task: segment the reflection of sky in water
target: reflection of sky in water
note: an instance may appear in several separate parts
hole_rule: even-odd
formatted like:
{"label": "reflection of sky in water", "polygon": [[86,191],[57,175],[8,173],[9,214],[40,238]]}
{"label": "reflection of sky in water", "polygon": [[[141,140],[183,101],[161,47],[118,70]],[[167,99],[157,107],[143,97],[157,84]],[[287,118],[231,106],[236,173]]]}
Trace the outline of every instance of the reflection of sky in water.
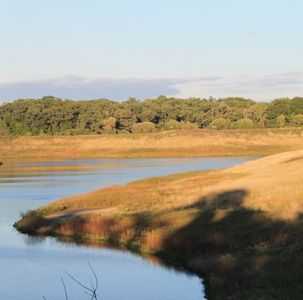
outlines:
{"label": "reflection of sky in water", "polygon": [[[118,251],[102,249],[94,249],[64,244],[50,238],[40,241],[31,239],[15,232],[11,225],[19,218],[21,212],[43,205],[49,201],[74,194],[90,191],[98,188],[115,184],[122,184],[130,181],[148,177],[164,175],[179,172],[199,170],[232,166],[246,160],[242,158],[209,158],[205,159],[110,159],[28,163],[20,164],[17,169],[0,168],[0,276],[1,280],[0,299],[11,300],[16,299],[29,300],[40,299],[44,294],[49,299],[58,299],[63,296],[59,277],[69,271],[85,281],[89,280],[90,274],[87,264],[89,260],[100,276],[103,299],[109,300],[138,299],[154,300],[158,299],[173,300],[184,299],[191,300],[202,299],[202,286],[198,278],[153,265],[139,257]],[[69,285],[71,299],[86,299],[72,281]],[[49,167],[62,167],[85,166],[84,170],[47,171]],[[35,170],[25,172],[29,167],[39,167],[39,171]]]}

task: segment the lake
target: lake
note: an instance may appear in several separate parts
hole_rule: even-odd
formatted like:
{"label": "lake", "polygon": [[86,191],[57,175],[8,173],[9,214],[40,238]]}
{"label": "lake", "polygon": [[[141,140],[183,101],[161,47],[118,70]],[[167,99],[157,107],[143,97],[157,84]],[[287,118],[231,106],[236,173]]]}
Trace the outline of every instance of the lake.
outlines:
{"label": "lake", "polygon": [[68,277],[67,273],[72,274],[89,286],[93,279],[88,264],[92,265],[99,279],[99,299],[110,300],[198,300],[205,299],[203,282],[196,276],[165,267],[136,255],[126,252],[103,248],[99,249],[63,243],[53,238],[31,238],[17,232],[12,226],[15,221],[20,218],[21,213],[40,206],[59,198],[116,184],[123,184],[135,180],[180,172],[229,167],[247,160],[247,158],[197,158],[193,159],[108,159],[57,161],[29,163],[24,163],[17,165],[0,167],[0,277],[1,281],[0,290],[0,299],[7,300],[41,300],[44,296],[49,300],[65,299],[61,280],[63,276],[71,300],[89,299],[82,289]]}

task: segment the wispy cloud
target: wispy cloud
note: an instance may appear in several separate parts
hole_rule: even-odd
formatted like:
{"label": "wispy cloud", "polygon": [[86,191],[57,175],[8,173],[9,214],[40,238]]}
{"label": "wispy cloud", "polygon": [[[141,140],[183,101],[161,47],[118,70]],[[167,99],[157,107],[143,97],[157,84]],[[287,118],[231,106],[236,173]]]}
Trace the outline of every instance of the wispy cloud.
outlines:
{"label": "wispy cloud", "polygon": [[176,88],[179,90],[178,96],[185,97],[191,96],[210,97],[210,96],[217,97],[238,96],[250,98],[259,101],[268,101],[282,97],[288,97],[303,96],[303,72],[293,72],[291,73],[287,73],[267,75],[257,76],[250,76],[246,75],[240,76],[229,76],[222,77],[215,81],[210,82],[198,81],[177,84]]}
{"label": "wispy cloud", "polygon": [[168,94],[173,94],[177,92],[174,85],[178,83],[183,83],[182,81],[164,80],[151,80],[129,79],[96,79],[90,80],[78,77],[64,77],[64,78],[36,81],[19,82],[13,83],[0,84],[0,98],[9,100],[19,98],[42,97],[40,96],[51,95],[64,98],[81,99],[105,98],[118,99],[118,100],[127,98],[131,96],[140,97],[146,97],[158,95],[159,93]]}
{"label": "wispy cloud", "polygon": [[[175,95],[179,92],[177,88],[177,84],[185,84],[194,80],[190,79],[112,79],[108,78],[94,79],[88,79],[72,76],[67,77],[47,80],[7,83],[0,83],[0,98],[2,101],[20,98],[41,97],[47,95],[58,96],[58,97],[74,99],[84,99],[107,98],[121,100],[131,97],[145,98],[149,97],[153,97],[161,95]],[[218,79],[214,77],[207,78],[202,78],[198,81],[212,81]]]}
{"label": "wispy cloud", "polygon": [[74,99],[85,99],[108,98],[118,100],[123,100],[133,96],[141,99],[163,95],[185,97],[217,97],[238,96],[250,98],[260,101],[268,101],[280,97],[291,97],[303,95],[303,72],[295,72],[293,73],[287,73],[259,76],[213,76],[196,78],[180,79],[173,78],[159,79],[138,79],[134,78],[126,79],[114,79],[108,78],[92,79],[88,79],[72,76],[54,79],[35,81],[29,81],[10,83],[0,83],[0,101],[5,101],[20,98],[34,98],[49,95],[65,98]]}

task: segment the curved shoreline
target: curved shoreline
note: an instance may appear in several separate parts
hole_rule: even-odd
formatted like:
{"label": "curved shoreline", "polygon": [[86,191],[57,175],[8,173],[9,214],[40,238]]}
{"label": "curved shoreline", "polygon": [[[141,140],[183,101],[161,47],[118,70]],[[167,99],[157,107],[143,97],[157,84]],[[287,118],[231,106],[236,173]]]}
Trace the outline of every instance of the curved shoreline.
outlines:
{"label": "curved shoreline", "polygon": [[[196,172],[149,179],[136,182],[123,186],[107,188],[94,192],[57,201],[37,211],[30,213],[17,223],[16,227],[23,232],[40,235],[67,236],[75,240],[83,239],[89,236],[91,240],[105,239],[111,243],[133,250],[153,253],[168,263],[178,264],[206,279],[209,299],[262,299],[284,299],[286,295],[292,295],[291,299],[298,299],[301,292],[297,276],[303,275],[297,266],[303,265],[303,260],[291,254],[298,245],[296,237],[303,233],[303,226],[300,215],[303,210],[303,187],[300,180],[303,176],[303,150],[271,156],[250,162],[230,169],[204,172]],[[284,272],[285,268],[290,269],[291,274]],[[298,274],[294,279],[293,272]]]}

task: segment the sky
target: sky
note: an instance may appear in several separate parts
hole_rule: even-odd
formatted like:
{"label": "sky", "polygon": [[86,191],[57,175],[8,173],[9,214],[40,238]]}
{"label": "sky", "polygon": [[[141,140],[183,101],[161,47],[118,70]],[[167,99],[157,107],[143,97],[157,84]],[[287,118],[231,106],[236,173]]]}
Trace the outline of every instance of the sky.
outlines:
{"label": "sky", "polygon": [[137,0],[26,0],[0,0],[0,102],[21,97],[38,97],[46,95],[77,99],[108,98],[120,100],[132,97],[146,98],[162,95],[185,97],[216,97],[239,96],[251,98],[261,101],[268,101],[278,97],[286,97],[303,96],[303,29],[302,22],[303,0],[155,0],[151,1]]}

